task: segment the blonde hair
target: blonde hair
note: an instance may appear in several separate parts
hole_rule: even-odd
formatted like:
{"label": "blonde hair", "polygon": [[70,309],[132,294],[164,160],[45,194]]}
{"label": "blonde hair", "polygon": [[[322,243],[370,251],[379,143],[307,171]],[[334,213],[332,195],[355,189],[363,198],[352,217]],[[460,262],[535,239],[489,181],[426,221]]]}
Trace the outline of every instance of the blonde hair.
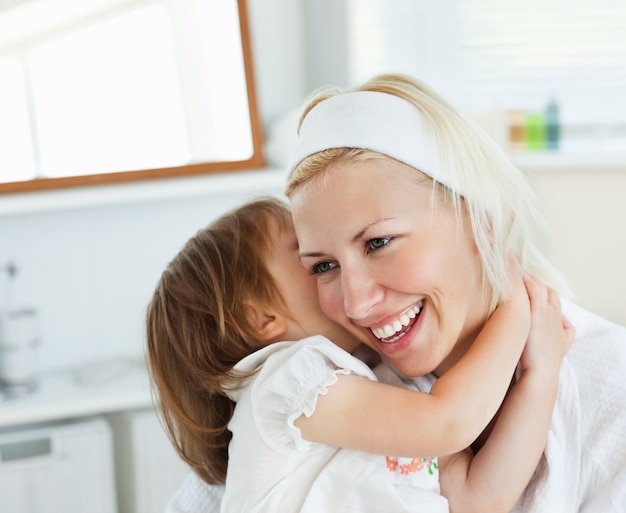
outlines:
{"label": "blonde hair", "polygon": [[146,358],[159,409],[169,436],[177,452],[203,480],[211,484],[223,483],[226,475],[230,434],[227,429],[235,404],[225,393],[246,376],[234,374],[233,366],[243,358],[263,346],[258,333],[245,314],[245,301],[253,299],[264,305],[271,305],[287,312],[287,308],[273,279],[264,262],[271,249],[272,236],[292,227],[290,210],[284,202],[272,197],[263,197],[250,202],[221,216],[190,239],[163,272],[148,306],[146,320],[147,335]]}
{"label": "blonde hair", "polygon": [[[539,228],[544,228],[535,205],[534,194],[521,172],[513,165],[504,153],[480,128],[466,120],[444,99],[418,80],[402,74],[384,74],[373,78],[359,87],[348,89],[327,89],[319,91],[307,102],[299,124],[316,105],[335,95],[357,91],[369,91],[390,94],[406,100],[418,109],[432,131],[441,164],[445,169],[444,174],[460,187],[454,191],[417,170],[420,179],[431,183],[437,196],[455,209],[460,223],[463,207],[467,211],[476,245],[482,262],[484,290],[490,301],[490,311],[507,296],[506,254],[513,254],[525,269],[562,293],[570,292],[562,277],[540,252],[535,239]],[[285,192],[289,198],[304,184],[323,173],[331,164],[340,160],[352,162],[366,158],[392,158],[366,149],[342,148],[321,151],[306,158],[296,166],[289,179]]]}

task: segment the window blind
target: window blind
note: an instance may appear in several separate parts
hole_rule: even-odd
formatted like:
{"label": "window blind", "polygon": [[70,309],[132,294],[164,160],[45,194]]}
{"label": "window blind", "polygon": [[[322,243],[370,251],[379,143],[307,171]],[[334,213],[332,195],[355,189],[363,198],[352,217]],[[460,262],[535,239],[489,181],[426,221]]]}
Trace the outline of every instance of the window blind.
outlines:
{"label": "window blind", "polygon": [[626,150],[626,3],[622,0],[448,0],[347,0],[349,75],[352,82],[357,83],[378,72],[393,71],[409,73],[425,81],[443,94],[466,114],[480,116],[487,112],[507,110],[540,110],[552,102],[557,104],[561,123],[577,141],[573,146],[580,147],[580,138],[592,140],[594,145],[606,145]]}

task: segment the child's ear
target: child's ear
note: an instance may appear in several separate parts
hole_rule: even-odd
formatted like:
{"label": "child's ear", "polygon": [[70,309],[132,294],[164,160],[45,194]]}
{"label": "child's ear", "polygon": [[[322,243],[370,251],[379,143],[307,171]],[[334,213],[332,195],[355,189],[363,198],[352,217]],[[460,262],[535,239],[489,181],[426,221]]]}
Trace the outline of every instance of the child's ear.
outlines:
{"label": "child's ear", "polygon": [[244,303],[247,318],[252,327],[257,331],[260,339],[267,343],[274,342],[278,340],[284,335],[288,328],[288,324],[286,318],[278,312],[265,308],[256,301],[249,300]]}

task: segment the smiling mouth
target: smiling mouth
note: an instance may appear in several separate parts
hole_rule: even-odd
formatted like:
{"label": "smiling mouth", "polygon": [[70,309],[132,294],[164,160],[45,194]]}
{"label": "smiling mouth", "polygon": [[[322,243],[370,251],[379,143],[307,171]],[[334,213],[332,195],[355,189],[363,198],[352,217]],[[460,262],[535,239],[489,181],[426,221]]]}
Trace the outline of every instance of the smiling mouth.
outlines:
{"label": "smiling mouth", "polygon": [[375,337],[381,342],[387,344],[394,343],[403,337],[413,326],[423,307],[423,301],[421,301],[407,312],[401,315],[400,317],[380,328],[371,328],[370,330]]}

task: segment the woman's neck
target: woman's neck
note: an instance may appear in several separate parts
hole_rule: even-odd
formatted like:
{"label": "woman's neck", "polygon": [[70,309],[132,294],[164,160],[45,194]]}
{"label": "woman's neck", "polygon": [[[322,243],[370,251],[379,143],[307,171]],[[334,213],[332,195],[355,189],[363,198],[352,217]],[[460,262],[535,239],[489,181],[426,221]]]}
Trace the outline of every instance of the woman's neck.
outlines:
{"label": "woman's neck", "polygon": [[440,377],[459,361],[465,354],[471,346],[483,327],[484,322],[483,322],[473,330],[463,335],[457,342],[452,350],[446,358],[433,372],[436,377]]}

